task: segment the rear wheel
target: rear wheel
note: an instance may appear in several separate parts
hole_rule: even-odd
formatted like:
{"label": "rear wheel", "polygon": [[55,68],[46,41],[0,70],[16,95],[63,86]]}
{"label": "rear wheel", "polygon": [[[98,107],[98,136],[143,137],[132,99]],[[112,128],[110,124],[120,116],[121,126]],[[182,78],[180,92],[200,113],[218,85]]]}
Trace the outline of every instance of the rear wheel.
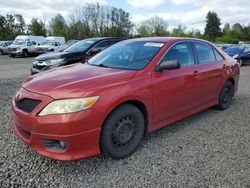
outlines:
{"label": "rear wheel", "polygon": [[103,126],[101,133],[101,147],[103,154],[115,159],[120,159],[125,157],[131,154],[136,150],[139,145],[141,140],[143,137],[145,129],[145,122],[144,117],[141,111],[136,107],[132,105],[128,104],[124,104],[113,111],[106,120]]}
{"label": "rear wheel", "polygon": [[232,83],[233,82],[227,81],[223,87],[220,93],[219,100],[219,102],[217,106],[217,109],[222,110],[226,110],[230,105],[232,100],[234,87]]}
{"label": "rear wheel", "polygon": [[0,51],[0,55],[3,55],[3,51],[1,49]]}

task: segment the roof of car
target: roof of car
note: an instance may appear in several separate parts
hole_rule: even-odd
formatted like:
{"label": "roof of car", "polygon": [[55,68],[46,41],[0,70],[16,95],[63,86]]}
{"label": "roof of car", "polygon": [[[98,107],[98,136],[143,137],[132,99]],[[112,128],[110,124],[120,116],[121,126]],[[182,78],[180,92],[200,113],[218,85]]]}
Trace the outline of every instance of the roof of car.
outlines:
{"label": "roof of car", "polygon": [[131,40],[145,41],[158,42],[165,42],[172,41],[187,40],[196,40],[203,41],[205,40],[195,38],[191,38],[179,37],[145,37],[141,38],[136,38]]}
{"label": "roof of car", "polygon": [[92,40],[96,41],[110,39],[123,39],[125,38],[113,37],[98,37],[94,38],[88,38],[84,39],[84,40],[88,39],[86,40]]}

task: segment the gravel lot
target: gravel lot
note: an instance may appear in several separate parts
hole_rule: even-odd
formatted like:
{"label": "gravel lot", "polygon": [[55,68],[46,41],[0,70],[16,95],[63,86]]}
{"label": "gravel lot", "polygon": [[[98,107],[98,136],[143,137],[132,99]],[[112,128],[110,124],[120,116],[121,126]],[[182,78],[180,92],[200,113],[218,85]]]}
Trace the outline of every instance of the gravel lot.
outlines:
{"label": "gravel lot", "polygon": [[234,99],[231,108],[223,112],[213,109],[209,109],[188,118],[172,125],[147,135],[138,151],[130,157],[123,160],[117,160],[107,159],[101,156],[85,160],[68,163],[49,160],[38,155],[34,151],[17,139],[11,128],[11,95],[24,78],[29,76],[32,58],[10,58],[7,56],[0,56],[0,127],[0,187],[117,187],[222,187],[250,187],[250,66],[245,66],[241,68],[241,77],[238,94]]}

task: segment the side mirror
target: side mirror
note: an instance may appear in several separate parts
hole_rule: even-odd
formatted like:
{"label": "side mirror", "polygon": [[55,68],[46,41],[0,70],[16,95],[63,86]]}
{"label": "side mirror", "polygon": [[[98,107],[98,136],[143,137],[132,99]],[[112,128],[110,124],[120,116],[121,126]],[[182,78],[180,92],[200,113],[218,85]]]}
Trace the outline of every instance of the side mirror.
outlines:
{"label": "side mirror", "polygon": [[180,69],[181,67],[180,63],[178,62],[180,61],[164,61],[160,63],[157,67],[157,71],[161,72],[162,71],[167,70],[171,70]]}

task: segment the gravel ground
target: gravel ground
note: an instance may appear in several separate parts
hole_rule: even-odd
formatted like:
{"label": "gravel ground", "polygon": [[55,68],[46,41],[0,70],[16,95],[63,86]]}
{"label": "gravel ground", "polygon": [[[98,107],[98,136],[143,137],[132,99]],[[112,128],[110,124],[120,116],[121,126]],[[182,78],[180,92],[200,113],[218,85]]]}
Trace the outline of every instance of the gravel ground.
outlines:
{"label": "gravel ground", "polygon": [[7,56],[0,56],[0,127],[0,187],[147,187],[246,187],[250,188],[250,77],[250,66],[241,67],[241,77],[238,94],[233,100],[231,108],[225,111],[218,111],[214,109],[209,109],[188,118],[172,125],[147,135],[142,144],[135,154],[123,160],[117,160],[107,159],[101,156],[85,160],[68,163],[49,160],[38,155],[34,151],[17,139],[11,128],[11,114],[10,110],[11,100],[11,95],[24,78],[29,75],[29,70],[31,66],[32,58],[19,58],[11,59]]}

